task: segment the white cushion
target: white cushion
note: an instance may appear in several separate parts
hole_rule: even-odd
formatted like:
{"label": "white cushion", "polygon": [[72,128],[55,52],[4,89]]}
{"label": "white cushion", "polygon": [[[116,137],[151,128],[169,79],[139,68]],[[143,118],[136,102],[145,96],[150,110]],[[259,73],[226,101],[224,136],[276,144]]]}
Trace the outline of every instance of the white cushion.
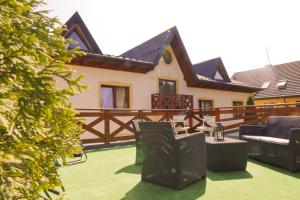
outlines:
{"label": "white cushion", "polygon": [[273,137],[261,136],[243,135],[240,137],[243,138],[253,140],[265,142],[272,143],[276,144],[287,145],[289,144],[289,140],[287,139],[277,138]]}
{"label": "white cushion", "polygon": [[261,141],[273,143],[278,144],[287,145],[289,144],[289,140],[287,139],[278,138],[272,137],[262,136]]}

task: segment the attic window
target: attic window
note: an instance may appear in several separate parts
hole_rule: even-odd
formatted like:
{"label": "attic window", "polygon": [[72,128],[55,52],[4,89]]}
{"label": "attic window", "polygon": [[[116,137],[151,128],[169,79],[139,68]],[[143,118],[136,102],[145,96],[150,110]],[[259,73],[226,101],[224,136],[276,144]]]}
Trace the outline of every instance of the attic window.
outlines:
{"label": "attic window", "polygon": [[261,88],[265,89],[269,88],[270,84],[270,82],[263,82]]}
{"label": "attic window", "polygon": [[277,84],[277,88],[280,89],[286,89],[287,80],[279,80],[279,82]]}
{"label": "attic window", "polygon": [[171,57],[171,55],[169,51],[165,50],[162,55],[163,58],[165,63],[168,64],[170,64],[172,60]]}
{"label": "attic window", "polygon": [[69,48],[72,49],[76,47],[78,47],[81,49],[79,50],[88,51],[87,47],[86,46],[82,40],[80,38],[76,32],[72,32],[70,36],[68,38],[76,41],[78,43],[76,44],[71,44],[70,43]]}
{"label": "attic window", "polygon": [[225,80],[223,78],[219,72],[220,71],[217,71],[214,77],[214,79],[219,80]]}

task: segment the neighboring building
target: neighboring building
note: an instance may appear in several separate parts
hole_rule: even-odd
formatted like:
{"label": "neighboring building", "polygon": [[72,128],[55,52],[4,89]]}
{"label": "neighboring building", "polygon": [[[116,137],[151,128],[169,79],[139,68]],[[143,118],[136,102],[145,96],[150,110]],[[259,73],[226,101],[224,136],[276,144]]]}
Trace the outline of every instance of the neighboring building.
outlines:
{"label": "neighboring building", "polygon": [[88,52],[85,56],[74,58],[69,65],[79,74],[85,74],[82,83],[90,86],[90,90],[84,92],[72,98],[73,105],[78,108],[122,108],[139,109],[162,108],[177,108],[180,109],[220,107],[238,105],[243,104],[249,95],[260,89],[241,82],[231,80],[228,75],[221,59],[217,58],[193,65],[190,60],[176,26],[164,32],[128,51],[119,56],[104,55],[89,32],[87,28],[77,12],[66,22],[68,30],[63,34],[67,38],[71,38],[77,41],[81,50]]}
{"label": "neighboring building", "polygon": [[235,73],[232,77],[232,79],[252,85],[256,87],[260,87],[264,90],[257,92],[254,96],[255,104],[264,104],[283,103],[300,102],[300,61],[296,61],[288,63],[276,65],[272,65],[261,68],[240,72]]}

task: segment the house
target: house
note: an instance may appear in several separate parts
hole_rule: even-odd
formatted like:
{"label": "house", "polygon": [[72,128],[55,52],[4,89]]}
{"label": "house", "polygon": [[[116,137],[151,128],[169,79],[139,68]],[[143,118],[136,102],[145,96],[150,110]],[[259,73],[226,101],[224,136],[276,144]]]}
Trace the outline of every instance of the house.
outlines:
{"label": "house", "polygon": [[161,109],[192,109],[243,105],[248,96],[260,89],[249,84],[230,79],[221,58],[216,58],[193,65],[190,60],[179,33],[176,27],[171,28],[118,56],[107,55],[102,53],[83,21],[77,12],[65,23],[68,29],[63,35],[67,38],[71,38],[77,41],[80,49],[86,52],[85,56],[75,58],[68,64],[79,74],[85,74],[82,83],[90,86],[90,90],[84,92],[72,98],[73,105],[77,108],[98,108]]}
{"label": "house", "polygon": [[287,63],[276,65],[269,65],[264,67],[246,71],[238,72],[233,75],[231,79],[249,84],[250,84],[256,87],[261,87],[263,90],[257,92],[254,96],[255,104],[266,104],[283,103],[300,102],[300,61],[296,61],[294,62]]}

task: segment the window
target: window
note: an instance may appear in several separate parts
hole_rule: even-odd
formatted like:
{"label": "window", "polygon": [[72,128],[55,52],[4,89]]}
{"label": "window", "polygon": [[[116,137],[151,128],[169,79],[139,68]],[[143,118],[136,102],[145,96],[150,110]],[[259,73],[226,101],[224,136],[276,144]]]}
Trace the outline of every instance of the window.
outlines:
{"label": "window", "polygon": [[[199,109],[203,111],[211,111],[211,110],[213,106],[213,101],[211,100],[199,100]],[[206,114],[200,114],[200,118],[203,118],[204,115],[208,115]]]}
{"label": "window", "polygon": [[104,108],[129,108],[129,87],[110,86],[103,85],[102,87],[101,85],[101,107]]}
{"label": "window", "polygon": [[270,82],[263,82],[261,88],[265,89],[269,88],[270,84]]}
{"label": "window", "polygon": [[[241,110],[242,109],[241,106],[243,106],[243,102],[239,101],[233,101],[233,110]],[[243,117],[243,113],[237,113],[233,114],[234,119],[235,118],[238,118]]]}
{"label": "window", "polygon": [[219,72],[220,71],[217,71],[214,77],[214,79],[219,80],[225,80],[223,78]]}
{"label": "window", "polygon": [[279,80],[279,82],[277,84],[277,88],[280,89],[286,89],[287,81],[288,80]]}
{"label": "window", "polygon": [[72,32],[72,33],[68,38],[76,41],[78,43],[76,44],[69,44],[69,49],[76,48],[74,47],[78,47],[81,49],[79,50],[88,51],[87,47],[86,46],[82,40],[80,38],[76,32]]}
{"label": "window", "polygon": [[169,80],[159,79],[159,93],[162,94],[176,95],[176,81]]}

